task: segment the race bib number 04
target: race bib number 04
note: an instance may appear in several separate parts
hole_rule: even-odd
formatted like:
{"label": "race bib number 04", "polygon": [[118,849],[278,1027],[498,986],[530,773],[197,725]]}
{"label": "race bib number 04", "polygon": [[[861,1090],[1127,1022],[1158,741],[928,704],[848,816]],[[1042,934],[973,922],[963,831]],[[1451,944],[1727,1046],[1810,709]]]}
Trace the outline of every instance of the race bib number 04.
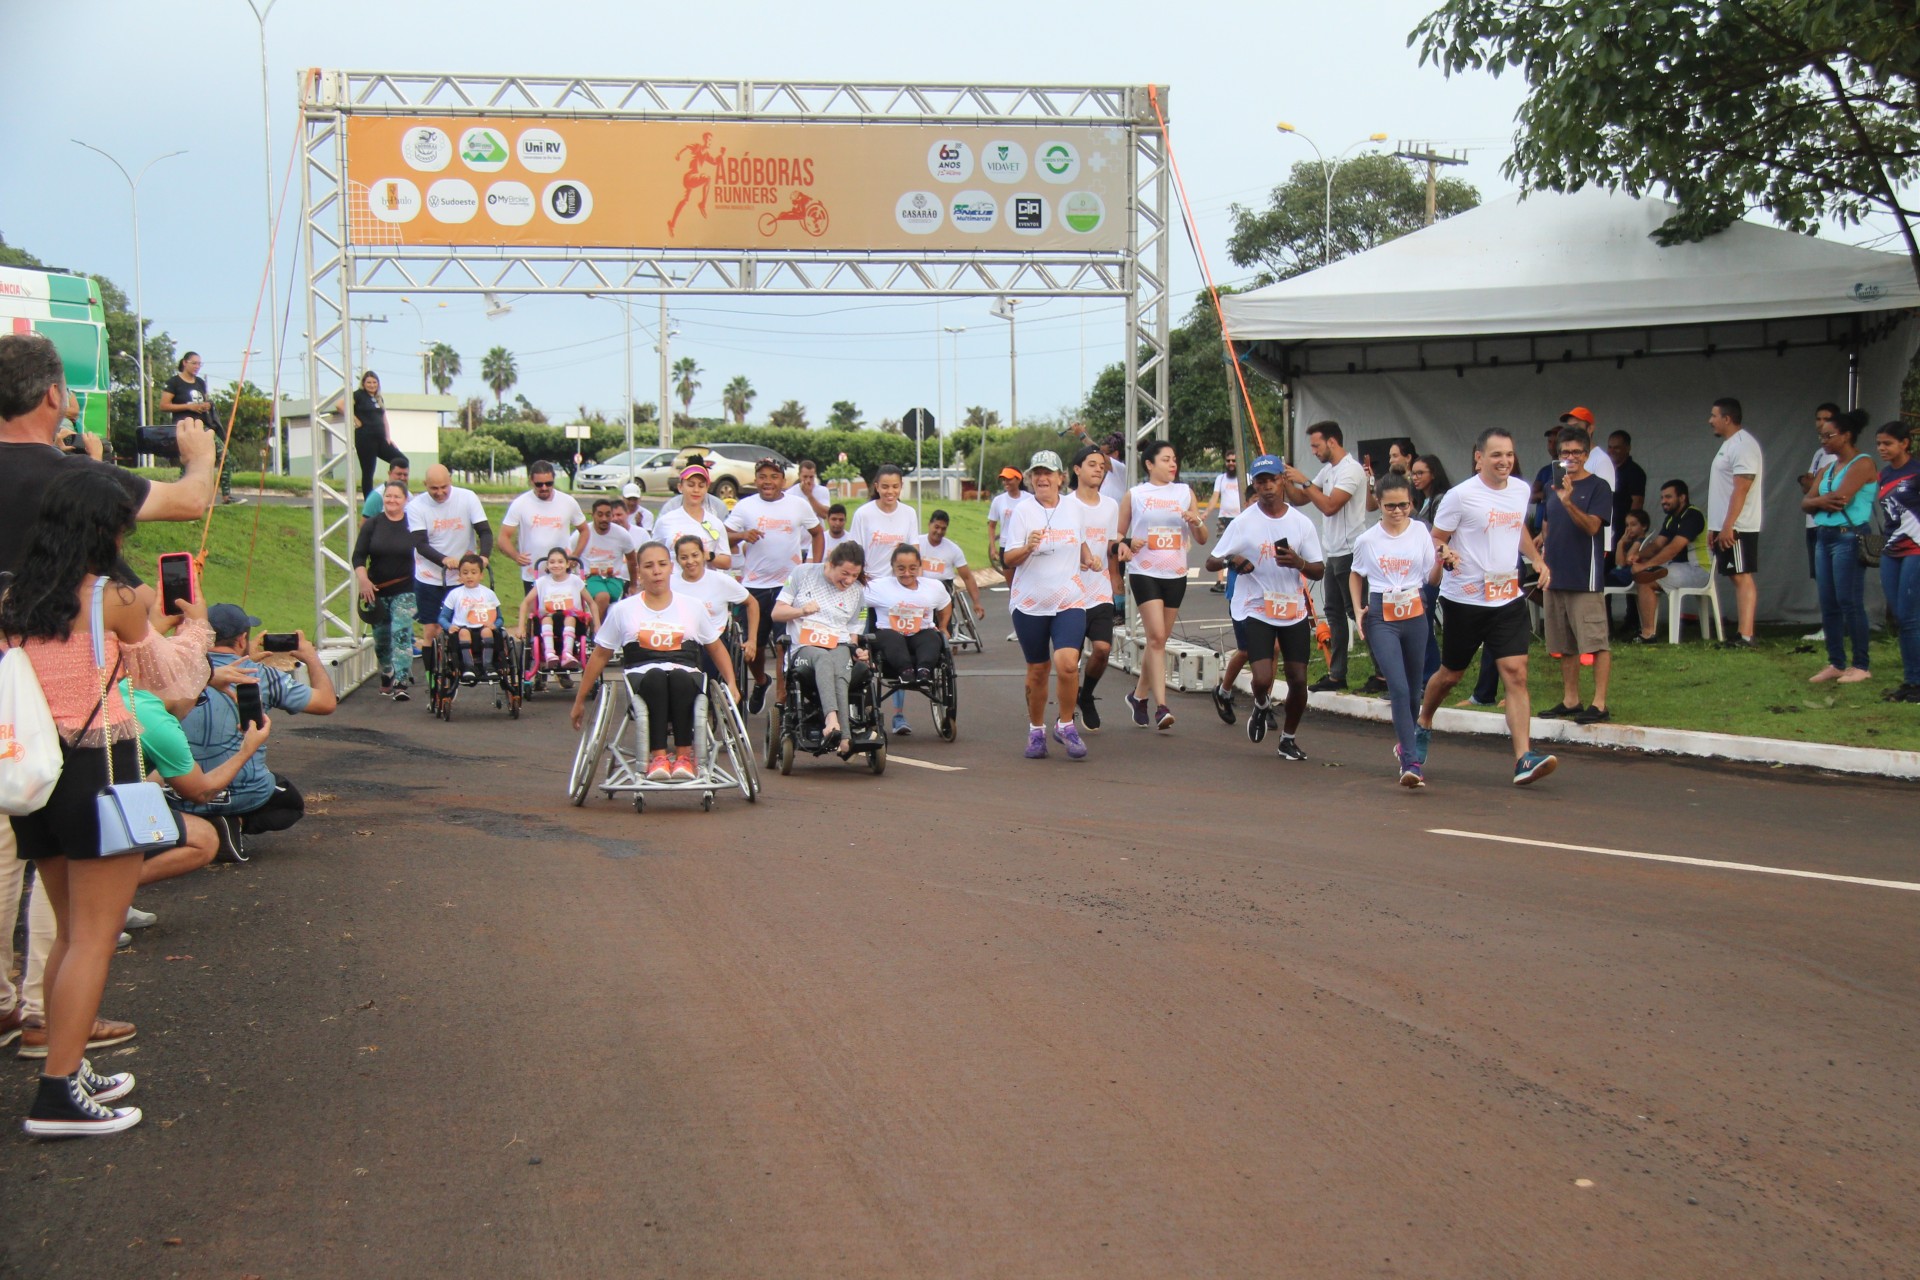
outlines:
{"label": "race bib number 04", "polygon": [[1382,597],[1382,615],[1384,620],[1390,622],[1406,621],[1422,616],[1425,602],[1417,588],[1398,591],[1384,593]]}
{"label": "race bib number 04", "polygon": [[1261,612],[1268,620],[1284,624],[1296,622],[1305,617],[1305,603],[1303,594],[1293,593],[1268,592],[1263,594]]}
{"label": "race bib number 04", "polygon": [[839,636],[830,629],[815,624],[801,623],[799,630],[798,643],[802,646],[807,646],[824,649],[834,649],[839,643]]}
{"label": "race bib number 04", "polygon": [[685,635],[676,628],[656,626],[647,630],[638,637],[643,648],[658,652],[667,652],[681,649]]}
{"label": "race bib number 04", "polygon": [[1484,586],[1484,596],[1489,604],[1501,604],[1517,599],[1519,595],[1519,573],[1513,572],[1486,575]]}

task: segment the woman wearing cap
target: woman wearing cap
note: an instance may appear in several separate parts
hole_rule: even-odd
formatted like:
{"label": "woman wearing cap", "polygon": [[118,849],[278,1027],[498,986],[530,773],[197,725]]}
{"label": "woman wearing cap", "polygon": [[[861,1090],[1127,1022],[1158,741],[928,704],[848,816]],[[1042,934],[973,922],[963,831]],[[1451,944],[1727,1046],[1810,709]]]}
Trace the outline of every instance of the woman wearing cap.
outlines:
{"label": "woman wearing cap", "polygon": [[1178,481],[1178,459],[1173,445],[1165,440],[1152,442],[1142,450],[1141,461],[1148,479],[1129,490],[1127,502],[1121,505],[1120,557],[1128,563],[1129,582],[1147,641],[1135,690],[1126,697],[1135,723],[1142,728],[1152,723],[1164,731],[1175,722],[1165,700],[1165,647],[1184,597],[1187,581],[1187,550],[1192,540],[1205,541],[1207,531],[1190,486]]}
{"label": "woman wearing cap", "polygon": [[723,570],[732,566],[723,520],[715,518],[706,504],[711,475],[704,465],[693,461],[680,474],[678,496],[662,506],[654,526],[653,537],[667,547],[673,546],[678,538],[690,534],[700,537],[707,550],[710,567]]}
{"label": "woman wearing cap", "polygon": [[1101,566],[1085,542],[1086,504],[1063,499],[1060,488],[1063,466],[1058,453],[1044,449],[1034,454],[1027,474],[1033,491],[1009,512],[1001,539],[1002,559],[1009,572],[1010,612],[1027,667],[1025,686],[1030,726],[1025,756],[1032,760],[1048,755],[1045,721],[1049,667],[1054,675],[1058,713],[1052,734],[1072,759],[1083,759],[1088,751],[1073,721],[1077,701],[1078,669],[1087,627],[1081,573]]}
{"label": "woman wearing cap", "polygon": [[990,503],[987,521],[987,537],[990,566],[1005,572],[1000,560],[1001,532],[1004,528],[1008,514],[1024,495],[1022,491],[1022,474],[1018,469],[1009,466],[1002,469],[999,475],[1004,491],[995,495]]}

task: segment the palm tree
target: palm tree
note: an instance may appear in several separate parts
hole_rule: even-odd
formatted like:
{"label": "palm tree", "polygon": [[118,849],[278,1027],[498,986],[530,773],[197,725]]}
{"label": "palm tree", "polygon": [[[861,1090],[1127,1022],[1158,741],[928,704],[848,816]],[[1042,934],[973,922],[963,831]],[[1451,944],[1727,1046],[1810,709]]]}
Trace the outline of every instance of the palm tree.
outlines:
{"label": "palm tree", "polygon": [[460,356],[451,346],[443,342],[436,342],[430,349],[427,357],[430,381],[443,396],[447,393],[455,377],[461,373],[462,369]]}
{"label": "palm tree", "polygon": [[489,351],[483,359],[481,373],[483,381],[495,394],[497,407],[502,400],[505,392],[517,383],[517,367],[513,356],[504,346],[496,346]]}
{"label": "palm tree", "polygon": [[854,402],[844,400],[835,402],[831,406],[828,422],[828,429],[849,430],[858,430],[862,424],[862,415]]}
{"label": "palm tree", "polygon": [[734,417],[736,424],[744,425],[746,416],[757,393],[751,386],[747,376],[737,375],[729,381],[722,393],[722,409]]}
{"label": "palm tree", "polygon": [[970,429],[993,428],[999,425],[998,411],[988,410],[981,406],[972,406],[967,409],[963,426]]}
{"label": "palm tree", "polygon": [[797,399],[789,399],[769,415],[769,425],[779,427],[804,430],[809,426],[804,408]]}
{"label": "palm tree", "polygon": [[683,403],[683,413],[690,416],[691,402],[701,385],[697,377],[702,371],[693,357],[682,357],[673,364],[674,392]]}

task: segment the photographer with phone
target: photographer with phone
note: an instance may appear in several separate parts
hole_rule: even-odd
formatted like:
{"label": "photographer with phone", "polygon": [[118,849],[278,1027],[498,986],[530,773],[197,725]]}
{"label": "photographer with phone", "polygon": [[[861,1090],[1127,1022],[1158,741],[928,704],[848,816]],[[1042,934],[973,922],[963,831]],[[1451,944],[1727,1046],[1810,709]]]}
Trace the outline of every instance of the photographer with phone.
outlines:
{"label": "photographer with phone", "polygon": [[[328,715],[337,707],[337,695],[317,652],[302,632],[266,633],[254,639],[251,631],[261,623],[238,606],[223,602],[207,610],[215,641],[207,657],[216,677],[182,721],[194,759],[210,775],[247,748],[247,730],[264,722],[267,712],[283,711],[293,714]],[[219,835],[221,854],[234,861],[246,860],[244,836],[288,829],[304,816],[304,798],[290,780],[269,770],[265,749],[256,750],[233,777],[223,799],[186,801],[181,808],[209,820]],[[309,685],[258,660],[273,652],[285,652],[306,669]],[[229,683],[221,674],[228,667],[254,677],[253,681]]]}

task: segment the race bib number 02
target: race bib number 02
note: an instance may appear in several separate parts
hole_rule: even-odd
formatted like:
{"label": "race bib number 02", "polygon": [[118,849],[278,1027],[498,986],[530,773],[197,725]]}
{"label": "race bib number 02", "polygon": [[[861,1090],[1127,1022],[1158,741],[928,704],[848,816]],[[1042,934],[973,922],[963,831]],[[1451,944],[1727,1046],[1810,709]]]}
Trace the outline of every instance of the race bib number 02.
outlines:
{"label": "race bib number 02", "polygon": [[1519,573],[1513,572],[1486,575],[1484,586],[1484,596],[1489,604],[1501,604],[1517,599],[1519,595]]}
{"label": "race bib number 02", "polygon": [[833,630],[815,624],[801,623],[799,630],[798,643],[802,646],[808,646],[823,649],[834,649],[839,643],[839,637]]}
{"label": "race bib number 02", "polygon": [[1284,624],[1300,621],[1305,615],[1305,603],[1303,594],[1293,593],[1268,592],[1263,594],[1261,612],[1268,620]]}
{"label": "race bib number 02", "polygon": [[1149,531],[1147,538],[1147,548],[1152,551],[1184,551],[1184,532],[1177,528],[1157,528]]}
{"label": "race bib number 02", "polygon": [[1382,615],[1384,620],[1390,622],[1406,621],[1422,616],[1424,609],[1424,601],[1418,589],[1409,589],[1384,593],[1382,597]]}

